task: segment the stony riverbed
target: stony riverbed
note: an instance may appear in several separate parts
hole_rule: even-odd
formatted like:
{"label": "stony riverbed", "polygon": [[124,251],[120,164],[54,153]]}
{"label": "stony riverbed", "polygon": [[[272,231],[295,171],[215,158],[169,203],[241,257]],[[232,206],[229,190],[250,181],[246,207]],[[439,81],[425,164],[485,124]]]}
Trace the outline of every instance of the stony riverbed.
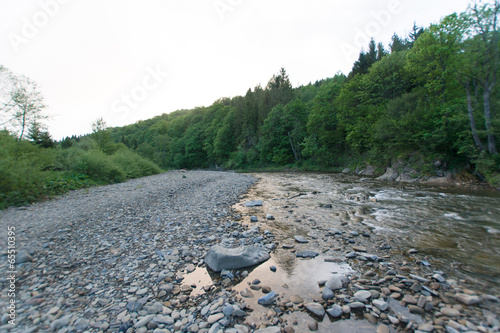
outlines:
{"label": "stony riverbed", "polygon": [[[346,201],[376,203],[378,199],[363,192],[327,191],[329,180],[320,175],[276,174],[247,175],[204,171],[182,172],[174,171],[120,184],[73,192],[55,200],[21,208],[12,208],[1,213],[0,236],[7,240],[7,228],[15,225],[17,258],[15,326],[9,325],[7,312],[9,283],[6,252],[0,269],[2,321],[0,331],[23,332],[304,332],[392,332],[397,331],[448,332],[463,331],[498,332],[498,286],[493,279],[475,280],[451,267],[447,261],[430,257],[425,249],[406,247],[412,243],[394,241],[394,235],[378,231],[370,222],[370,212],[357,204],[348,209],[336,207],[339,192]],[[270,252],[271,258],[259,266],[216,273],[206,269],[203,259],[210,248],[217,244],[232,247],[253,245]],[[262,205],[246,207],[248,200],[262,200]],[[260,304],[263,298],[270,304]]]}

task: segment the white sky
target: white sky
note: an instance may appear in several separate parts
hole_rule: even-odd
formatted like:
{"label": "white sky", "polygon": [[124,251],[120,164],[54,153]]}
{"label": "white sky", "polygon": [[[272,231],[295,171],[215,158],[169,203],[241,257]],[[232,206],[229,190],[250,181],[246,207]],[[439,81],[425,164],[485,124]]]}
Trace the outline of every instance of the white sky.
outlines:
{"label": "white sky", "polygon": [[40,84],[51,118],[48,124],[50,133],[56,139],[90,132],[92,122],[102,116],[109,126],[120,126],[176,110],[211,105],[217,98],[241,95],[258,84],[265,86],[273,74],[284,66],[295,86],[334,76],[337,71],[349,72],[362,47],[366,47],[371,36],[387,47],[393,32],[406,36],[414,24],[426,26],[451,13],[464,11],[470,1],[463,0],[241,0],[21,0],[0,0],[0,63],[17,74],[23,74]]}

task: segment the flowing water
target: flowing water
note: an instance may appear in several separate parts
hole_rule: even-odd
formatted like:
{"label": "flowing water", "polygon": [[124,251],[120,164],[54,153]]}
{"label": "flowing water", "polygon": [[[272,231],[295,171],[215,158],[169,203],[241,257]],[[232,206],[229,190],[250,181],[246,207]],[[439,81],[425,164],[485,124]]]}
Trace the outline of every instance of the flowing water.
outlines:
{"label": "flowing water", "polygon": [[[446,271],[447,278],[465,279],[477,289],[492,294],[500,294],[500,193],[485,189],[467,189],[452,187],[434,187],[408,183],[381,182],[374,179],[341,174],[295,173],[261,173],[253,175],[260,179],[234,208],[241,216],[244,224],[260,226],[261,231],[268,229],[275,235],[278,248],[272,252],[270,261],[250,270],[249,276],[232,287],[239,292],[247,288],[253,279],[259,279],[282,296],[299,295],[307,302],[314,301],[320,291],[317,281],[328,279],[334,272],[350,272],[351,266],[324,261],[326,257],[344,257],[346,247],[340,240],[326,236],[329,228],[338,228],[344,231],[344,235],[350,231],[370,232],[371,238],[357,237],[356,241],[372,245],[387,242],[392,246],[391,254],[402,253],[406,254],[409,249],[418,249],[420,257],[431,263],[432,268]],[[320,331],[370,332],[374,327],[366,321],[353,317],[347,321],[332,321],[326,316],[324,320],[318,322]],[[186,283],[194,282],[198,287],[209,284],[219,277],[203,268],[199,268],[186,277]],[[269,309],[258,305],[256,301],[261,295],[257,293],[256,297],[244,299],[256,310],[246,321],[256,323],[263,322]],[[296,311],[283,317],[288,322],[295,322],[296,328],[307,331],[307,322],[312,319],[304,312]],[[296,251],[311,250],[321,252],[319,257],[307,260],[296,258],[294,254],[283,248],[283,244],[293,244]],[[263,200],[264,206],[249,208],[241,204],[248,200]],[[306,244],[298,244],[292,239],[296,235],[303,235],[311,241]],[[258,223],[250,223],[251,214],[260,218]],[[266,214],[272,214],[276,219],[272,221],[266,220]],[[277,273],[270,272],[271,266],[277,266]]]}

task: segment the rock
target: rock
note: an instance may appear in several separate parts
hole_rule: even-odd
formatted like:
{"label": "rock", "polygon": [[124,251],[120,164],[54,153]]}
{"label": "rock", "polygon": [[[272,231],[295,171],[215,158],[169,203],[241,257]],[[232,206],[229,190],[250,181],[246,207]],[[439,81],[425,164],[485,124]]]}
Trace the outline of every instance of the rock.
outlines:
{"label": "rock", "polygon": [[272,291],[271,292],[262,297],[258,299],[258,303],[262,305],[268,305],[273,304],[276,299],[278,295],[276,292]]}
{"label": "rock", "polygon": [[389,327],[383,324],[380,324],[377,328],[377,333],[388,333],[390,332]]}
{"label": "rock", "polygon": [[281,328],[278,326],[267,326],[269,327],[259,329],[254,331],[254,333],[279,333],[281,332]]}
{"label": "rock", "polygon": [[371,323],[375,325],[378,323],[378,319],[371,314],[369,313],[364,313],[364,318],[370,322]]}
{"label": "rock", "polygon": [[363,310],[365,309],[365,305],[363,303],[359,302],[353,302],[348,304],[347,304],[351,309],[352,310]]}
{"label": "rock", "polygon": [[274,216],[270,214],[266,214],[266,219],[269,220],[275,220]]}
{"label": "rock", "polygon": [[256,216],[250,216],[250,221],[253,222],[258,222],[258,217]]}
{"label": "rock", "polygon": [[408,294],[405,294],[402,300],[404,302],[407,304],[411,304],[416,305],[418,302],[414,297]]}
{"label": "rock", "polygon": [[372,295],[370,291],[364,290],[360,290],[354,293],[354,297],[364,302],[366,302]]}
{"label": "rock", "polygon": [[244,203],[244,206],[247,207],[252,207],[261,206],[263,205],[263,201],[259,200],[256,200],[252,201],[248,201]]}
{"label": "rock", "polygon": [[460,312],[457,310],[453,308],[448,307],[444,307],[440,309],[440,311],[444,316],[451,317],[458,317],[460,316]]}
{"label": "rock", "polygon": [[71,315],[67,315],[50,323],[50,330],[52,331],[56,331],[64,327],[65,326],[69,325]]}
{"label": "rock", "polygon": [[80,318],[75,321],[74,326],[77,331],[83,331],[87,329],[89,327],[90,323],[88,319],[84,318]]}
{"label": "rock", "polygon": [[272,291],[272,289],[268,286],[262,286],[262,292],[266,294]]}
{"label": "rock", "polygon": [[343,313],[342,307],[336,304],[335,303],[332,307],[326,310],[327,313],[334,318],[336,318],[340,317]]}
{"label": "rock", "polygon": [[296,253],[296,257],[309,258],[314,258],[320,254],[318,252],[310,251],[301,251],[303,252],[298,252]]}
{"label": "rock", "polygon": [[457,293],[455,296],[456,300],[466,305],[472,305],[480,303],[480,298],[477,296],[469,295],[461,293]]}
{"label": "rock", "polygon": [[314,321],[309,321],[308,323],[308,327],[310,331],[317,331],[319,327],[318,326],[318,322]]}
{"label": "rock", "polygon": [[212,324],[218,321],[223,318],[224,318],[224,313],[218,313],[211,315],[207,318],[207,322],[210,324]]}
{"label": "rock", "polygon": [[223,308],[223,311],[222,311],[225,316],[229,317],[233,314],[234,310],[234,307],[232,305],[228,305]]}
{"label": "rock", "polygon": [[351,248],[355,251],[360,252],[365,252],[367,251],[366,247],[362,246],[354,246]]}
{"label": "rock", "polygon": [[290,295],[290,300],[295,304],[299,304],[304,302],[304,301],[301,296],[296,295],[292,295],[291,297]]}
{"label": "rock", "polygon": [[277,270],[276,266],[270,266],[270,270],[273,272],[276,272]]}
{"label": "rock", "polygon": [[322,297],[324,300],[328,300],[334,298],[335,296],[334,292],[330,289],[326,287],[324,287],[322,293]]}
{"label": "rock", "polygon": [[316,316],[320,318],[324,317],[325,311],[322,305],[318,303],[305,303],[304,306],[307,310]]}
{"label": "rock", "polygon": [[19,250],[16,255],[15,260],[16,264],[19,264],[27,262],[32,262],[33,260],[33,259],[29,253],[25,250]]}
{"label": "rock", "polygon": [[372,301],[372,304],[377,308],[382,311],[386,311],[388,309],[389,305],[388,303],[381,299],[377,299],[377,300]]}
{"label": "rock", "polygon": [[204,260],[208,267],[217,273],[223,269],[236,269],[256,265],[269,259],[269,255],[267,251],[257,247],[250,246],[235,248],[226,248],[219,245],[214,245],[209,250]]}
{"label": "rock", "polygon": [[342,275],[334,275],[333,277],[328,280],[325,284],[325,288],[326,287],[333,291],[341,289],[347,287],[349,280],[348,278]]}
{"label": "rock", "polygon": [[432,324],[428,323],[423,323],[418,326],[418,330],[420,331],[427,332],[432,332],[434,330],[434,326]]}
{"label": "rock", "polygon": [[299,235],[297,235],[294,237],[295,241],[297,241],[299,243],[306,243],[310,242],[304,237]]}
{"label": "rock", "polygon": [[383,175],[376,178],[376,179],[380,180],[389,181],[393,181],[397,179],[399,175],[399,172],[396,170],[390,167],[388,167]]}
{"label": "rock", "polygon": [[410,313],[415,314],[422,315],[424,314],[424,310],[421,308],[415,305],[408,305],[408,310],[409,308]]}
{"label": "rock", "polygon": [[134,326],[136,328],[140,328],[147,325],[155,316],[156,315],[149,315],[147,316],[142,318],[138,320]]}

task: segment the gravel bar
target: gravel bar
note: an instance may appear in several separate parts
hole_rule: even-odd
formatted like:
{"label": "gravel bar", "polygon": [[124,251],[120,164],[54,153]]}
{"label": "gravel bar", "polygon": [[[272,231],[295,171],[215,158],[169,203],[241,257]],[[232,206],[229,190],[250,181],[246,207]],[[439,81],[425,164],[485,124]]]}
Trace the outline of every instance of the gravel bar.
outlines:
{"label": "gravel bar", "polygon": [[[162,174],[128,181],[123,183],[74,191],[53,200],[0,212],[0,233],[5,245],[9,229],[15,232],[16,265],[15,286],[13,290],[6,248],[2,249],[0,276],[2,313],[0,331],[23,332],[171,332],[175,331],[206,332],[222,324],[231,326],[235,332],[246,332],[246,328],[237,324],[234,315],[224,317],[226,312],[244,313],[223,290],[212,290],[212,295],[217,292],[217,299],[206,297],[195,302],[189,297],[189,286],[182,286],[180,272],[191,272],[202,262],[207,249],[220,241],[231,214],[231,207],[256,179],[251,176],[233,173],[201,171],[172,171]],[[8,323],[13,319],[5,309],[15,300],[15,326]],[[14,292],[15,297],[6,296]]]}

